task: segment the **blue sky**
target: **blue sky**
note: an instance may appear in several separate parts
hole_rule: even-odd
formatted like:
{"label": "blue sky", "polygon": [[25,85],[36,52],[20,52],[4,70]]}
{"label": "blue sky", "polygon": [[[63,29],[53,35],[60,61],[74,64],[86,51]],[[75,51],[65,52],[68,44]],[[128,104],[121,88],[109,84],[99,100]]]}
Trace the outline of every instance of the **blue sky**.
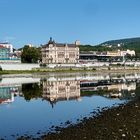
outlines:
{"label": "blue sky", "polygon": [[134,37],[140,37],[140,0],[0,0],[0,41],[9,41],[17,48],[22,47],[26,44],[30,43],[36,45],[43,44],[47,43],[50,36],[54,38],[58,42],[67,42],[71,43],[78,39],[83,44],[91,44],[93,45],[101,43],[108,40],[125,38]]}

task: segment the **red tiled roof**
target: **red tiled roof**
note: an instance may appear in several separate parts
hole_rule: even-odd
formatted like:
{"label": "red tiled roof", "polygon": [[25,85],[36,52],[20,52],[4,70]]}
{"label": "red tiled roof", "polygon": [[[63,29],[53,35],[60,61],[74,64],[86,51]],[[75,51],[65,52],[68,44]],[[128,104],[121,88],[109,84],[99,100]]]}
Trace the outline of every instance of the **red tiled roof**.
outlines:
{"label": "red tiled roof", "polygon": [[0,48],[6,48],[4,46],[0,45]]}

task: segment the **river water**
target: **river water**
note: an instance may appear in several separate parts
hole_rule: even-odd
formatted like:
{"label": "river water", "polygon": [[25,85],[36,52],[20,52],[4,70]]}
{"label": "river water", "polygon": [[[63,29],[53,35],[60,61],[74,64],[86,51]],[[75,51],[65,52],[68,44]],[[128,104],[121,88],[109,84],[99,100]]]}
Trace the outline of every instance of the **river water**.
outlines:
{"label": "river water", "polygon": [[66,127],[71,123],[74,124],[78,122],[85,117],[89,117],[94,111],[94,115],[96,115],[104,108],[109,108],[120,104],[125,103],[139,96],[140,86],[140,73],[117,73],[119,74],[107,73],[104,74],[98,73],[49,73],[45,75],[35,75],[37,74],[29,75],[2,75],[0,79],[0,138],[9,139],[11,140],[19,137],[28,135],[34,137],[38,137],[42,134],[55,131],[55,126]]}

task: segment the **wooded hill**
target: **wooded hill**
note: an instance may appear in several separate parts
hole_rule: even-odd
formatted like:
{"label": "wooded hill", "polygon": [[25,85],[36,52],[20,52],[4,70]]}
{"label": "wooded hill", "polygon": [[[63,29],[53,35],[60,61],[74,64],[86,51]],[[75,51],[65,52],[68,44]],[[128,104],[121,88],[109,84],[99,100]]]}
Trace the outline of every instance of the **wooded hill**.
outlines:
{"label": "wooded hill", "polygon": [[140,37],[136,37],[138,38],[131,38],[123,39],[115,40],[107,41],[101,44],[102,45],[106,45],[104,44],[116,46],[119,44],[126,45],[126,44],[139,42],[140,44]]}
{"label": "wooded hill", "polygon": [[[115,40],[107,41],[98,45],[94,46],[88,45],[81,45],[80,48],[80,52],[87,51],[111,51],[120,49],[121,50],[128,50],[126,49],[135,50],[136,52],[136,54],[139,58],[140,56],[140,37],[136,38],[132,38],[126,39]],[[120,46],[122,47],[118,47],[118,44],[122,45]],[[111,45],[112,46],[111,48],[107,47]]]}
{"label": "wooded hill", "polygon": [[114,49],[115,48],[119,45],[117,44],[119,44],[122,46],[119,48],[124,50],[125,49],[132,49],[136,51],[136,52],[140,52],[140,37],[138,38],[132,38],[126,39],[114,40],[105,42],[100,45],[104,46],[107,46],[112,45]]}

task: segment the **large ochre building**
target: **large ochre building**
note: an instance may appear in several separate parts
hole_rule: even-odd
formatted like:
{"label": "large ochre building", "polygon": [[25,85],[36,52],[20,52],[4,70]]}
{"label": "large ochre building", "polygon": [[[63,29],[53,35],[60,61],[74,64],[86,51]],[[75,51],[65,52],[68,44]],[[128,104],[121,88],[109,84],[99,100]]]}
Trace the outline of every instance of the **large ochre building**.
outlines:
{"label": "large ochre building", "polygon": [[79,62],[79,48],[80,42],[78,41],[75,42],[75,44],[59,43],[57,43],[50,38],[49,42],[47,44],[43,45],[42,46],[42,63],[47,64],[75,64]]}

